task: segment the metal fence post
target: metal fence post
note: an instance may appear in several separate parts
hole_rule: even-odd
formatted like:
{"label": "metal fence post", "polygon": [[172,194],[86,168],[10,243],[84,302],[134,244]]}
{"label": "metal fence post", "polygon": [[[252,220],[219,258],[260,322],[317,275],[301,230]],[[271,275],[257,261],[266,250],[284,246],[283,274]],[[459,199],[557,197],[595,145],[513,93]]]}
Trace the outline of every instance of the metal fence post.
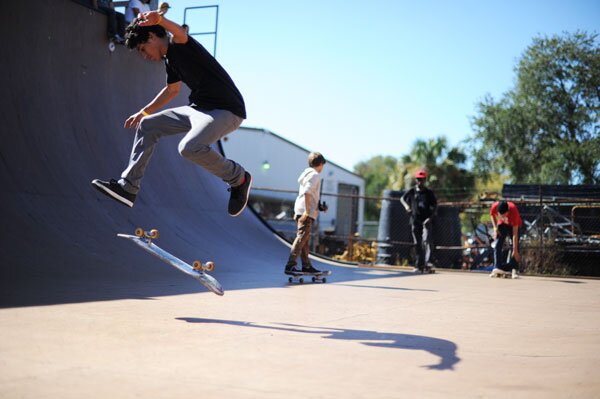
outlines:
{"label": "metal fence post", "polygon": [[539,192],[540,214],[540,222],[539,226],[540,232],[539,237],[540,235],[540,269],[544,271],[544,226],[543,228],[544,222],[544,216],[543,199],[542,186],[540,183],[539,188]]}

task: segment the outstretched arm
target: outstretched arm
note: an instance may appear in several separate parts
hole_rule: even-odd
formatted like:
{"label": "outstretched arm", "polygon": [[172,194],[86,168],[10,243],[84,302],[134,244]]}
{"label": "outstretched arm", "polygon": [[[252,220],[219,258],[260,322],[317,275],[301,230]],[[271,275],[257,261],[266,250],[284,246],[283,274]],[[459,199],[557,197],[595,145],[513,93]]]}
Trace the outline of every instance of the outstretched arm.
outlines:
{"label": "outstretched arm", "polygon": [[174,82],[176,83],[169,84],[164,87],[151,102],[136,113],[130,116],[126,121],[124,127],[127,128],[135,128],[137,129],[142,118],[147,115],[156,112],[175,98],[179,93],[181,82]]}
{"label": "outstretched arm", "polygon": [[158,11],[149,11],[138,15],[138,17],[141,21],[140,20],[139,26],[143,26],[160,25],[173,35],[173,43],[184,44],[188,41],[188,35],[182,27],[176,23],[167,19]]}

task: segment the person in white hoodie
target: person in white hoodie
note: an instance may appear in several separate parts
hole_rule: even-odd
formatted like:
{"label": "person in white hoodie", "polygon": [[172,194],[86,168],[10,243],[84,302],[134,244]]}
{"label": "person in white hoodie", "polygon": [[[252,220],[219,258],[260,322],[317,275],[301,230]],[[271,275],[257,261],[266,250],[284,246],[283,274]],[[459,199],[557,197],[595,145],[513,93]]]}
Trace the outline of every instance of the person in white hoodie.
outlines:
{"label": "person in white hoodie", "polygon": [[319,174],[323,169],[326,161],[322,154],[315,152],[311,152],[308,157],[308,163],[309,167],[302,172],[298,179],[299,186],[299,193],[294,206],[295,219],[297,223],[297,234],[292,246],[289,258],[285,268],[285,274],[292,274],[301,272],[297,267],[297,259],[300,254],[302,265],[302,273],[319,273],[319,270],[315,269],[310,262],[309,257],[309,246],[310,236],[313,224],[318,215],[319,211],[327,211],[326,205],[320,202],[320,191],[321,179]]}

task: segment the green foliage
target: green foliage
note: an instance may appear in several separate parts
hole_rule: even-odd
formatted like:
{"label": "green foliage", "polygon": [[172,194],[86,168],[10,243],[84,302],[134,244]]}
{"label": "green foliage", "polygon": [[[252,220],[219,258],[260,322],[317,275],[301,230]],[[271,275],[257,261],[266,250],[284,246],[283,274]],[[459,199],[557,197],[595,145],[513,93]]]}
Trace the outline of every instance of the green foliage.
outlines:
{"label": "green foliage", "polygon": [[[458,147],[449,148],[445,136],[428,140],[416,140],[409,154],[403,156],[398,159],[390,156],[376,156],[367,161],[355,165],[354,171],[365,179],[365,186],[366,195],[373,196],[381,196],[386,189],[403,190],[411,187],[414,183],[414,174],[418,169],[425,168],[429,175],[428,186],[434,190],[439,200],[463,200],[468,198],[473,192],[475,181],[473,174],[467,171],[464,167],[466,156]],[[368,200],[365,206],[365,220],[379,220],[380,201]]]}
{"label": "green foliage", "polygon": [[[367,196],[382,196],[384,190],[390,188],[389,181],[389,176],[394,173],[397,161],[393,156],[376,156],[367,161],[358,163],[354,168],[354,172],[365,179],[365,191]],[[365,204],[365,220],[379,220],[380,206],[379,201],[368,200]]]}
{"label": "green foliage", "polygon": [[524,183],[565,184],[573,183],[600,184],[600,121],[600,48],[596,42],[597,36],[579,32],[560,36],[535,38],[522,56],[515,69],[516,75],[516,85],[498,101],[487,95],[478,105],[477,114],[471,121],[475,134],[471,141],[474,151],[474,165],[476,174],[486,177],[493,173],[509,173],[513,182]]}
{"label": "green foliage", "polygon": [[428,173],[427,185],[435,191],[438,200],[445,201],[459,201],[468,199],[472,195],[475,184],[475,176],[464,167],[467,158],[463,151],[457,147],[449,148],[446,137],[442,137],[426,140],[416,140],[409,154],[402,156],[397,166],[398,169],[394,175],[397,189],[408,189],[415,184],[414,173],[423,167]]}

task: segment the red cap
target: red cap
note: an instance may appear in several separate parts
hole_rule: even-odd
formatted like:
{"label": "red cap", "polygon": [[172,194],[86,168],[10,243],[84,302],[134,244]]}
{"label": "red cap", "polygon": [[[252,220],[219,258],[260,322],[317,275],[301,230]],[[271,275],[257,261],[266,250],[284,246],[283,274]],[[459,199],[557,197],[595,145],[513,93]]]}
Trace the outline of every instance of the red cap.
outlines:
{"label": "red cap", "polygon": [[418,170],[415,175],[415,178],[419,179],[420,178],[427,178],[427,174],[425,170],[423,169],[419,170]]}

